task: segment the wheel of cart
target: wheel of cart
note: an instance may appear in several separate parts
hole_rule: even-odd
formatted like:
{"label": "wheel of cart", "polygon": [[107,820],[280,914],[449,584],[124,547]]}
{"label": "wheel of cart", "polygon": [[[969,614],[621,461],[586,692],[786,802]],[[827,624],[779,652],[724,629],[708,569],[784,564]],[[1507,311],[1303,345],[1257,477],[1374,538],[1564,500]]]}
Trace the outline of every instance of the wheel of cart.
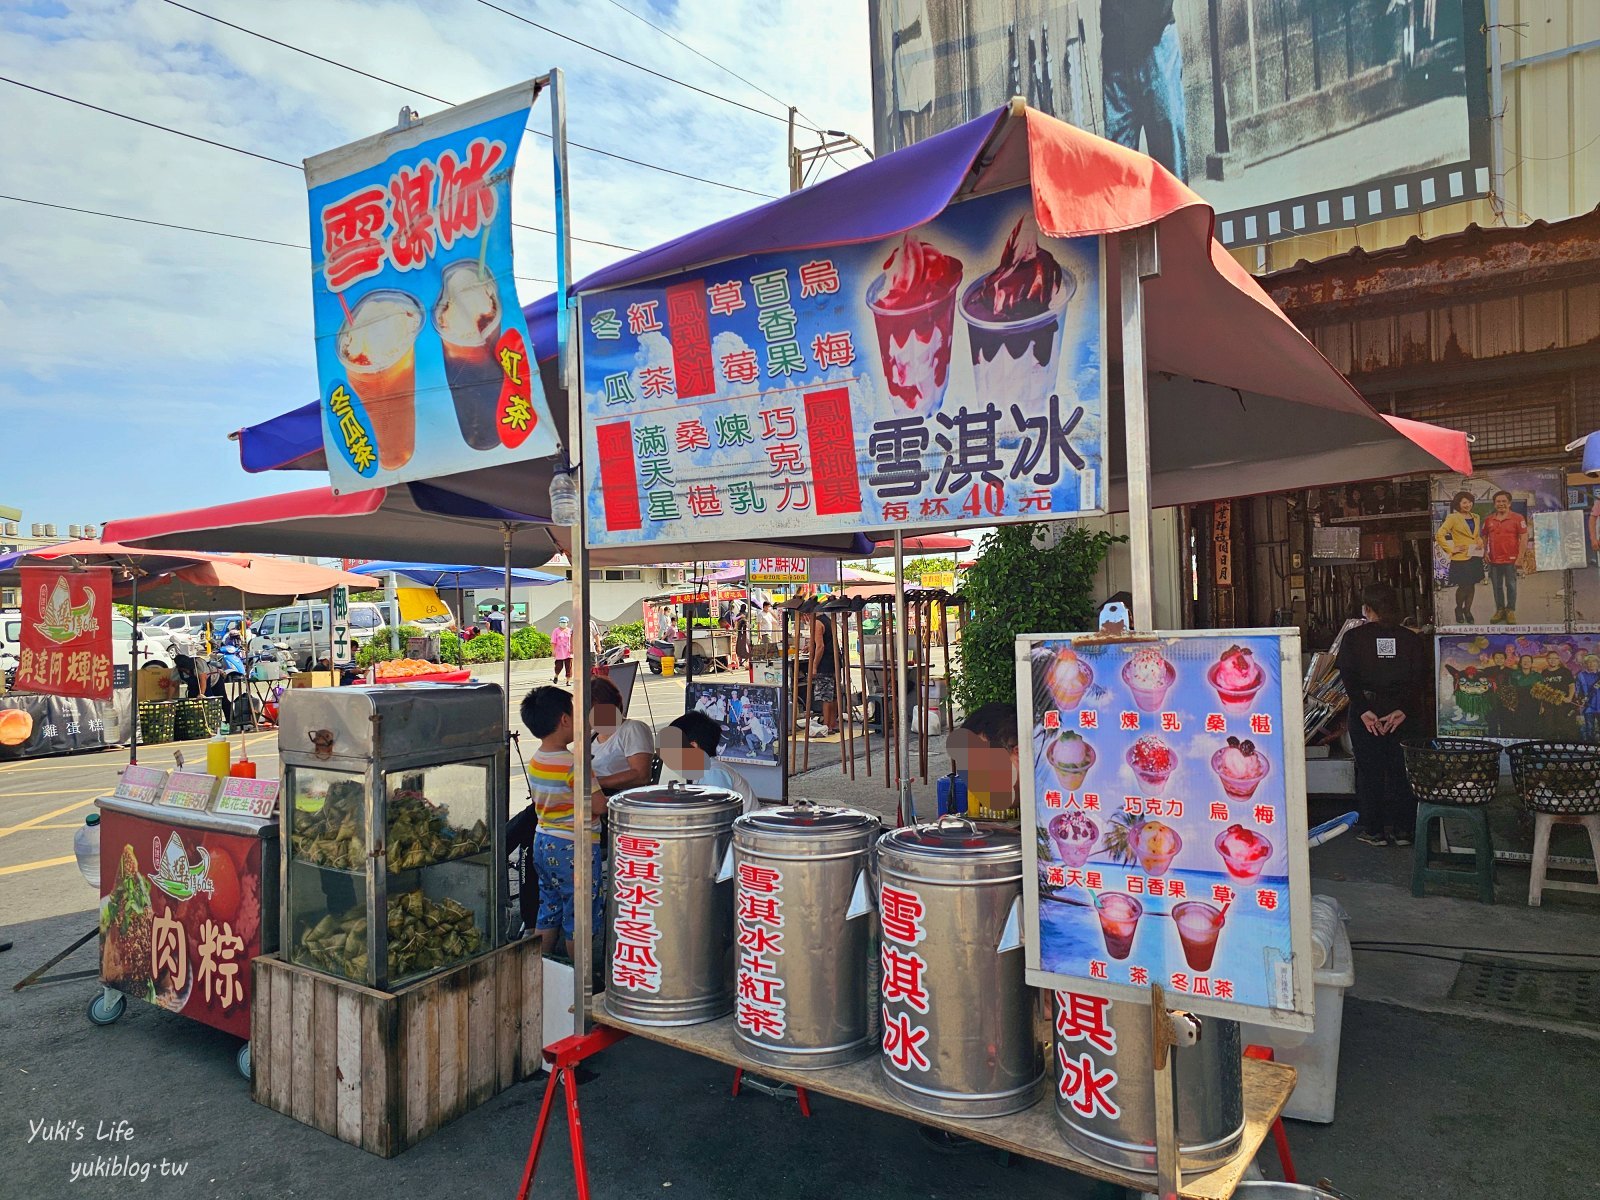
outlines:
{"label": "wheel of cart", "polygon": [[92,998],[87,1009],[88,1019],[97,1026],[108,1026],[119,1020],[127,1008],[127,997],[122,993],[111,988],[102,986],[99,993]]}
{"label": "wheel of cart", "polygon": [[237,1053],[236,1060],[237,1069],[246,1080],[252,1079],[251,1054],[251,1045],[249,1041],[245,1041]]}

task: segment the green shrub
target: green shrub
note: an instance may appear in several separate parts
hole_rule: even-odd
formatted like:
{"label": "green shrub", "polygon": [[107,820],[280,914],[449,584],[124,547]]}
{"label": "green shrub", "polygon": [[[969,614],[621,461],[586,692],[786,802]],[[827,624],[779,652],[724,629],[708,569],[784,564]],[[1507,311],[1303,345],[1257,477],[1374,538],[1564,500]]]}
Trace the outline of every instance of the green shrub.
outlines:
{"label": "green shrub", "polygon": [[1098,571],[1111,545],[1127,539],[1077,526],[1055,526],[1059,539],[1050,547],[1039,544],[1047,528],[1037,523],[999,526],[984,536],[977,561],[965,572],[961,590],[967,612],[963,614],[959,667],[955,673],[954,691],[967,712],[994,701],[1016,704],[1015,637],[1022,633],[1092,630],[1098,613]]}
{"label": "green shrub", "polygon": [[463,645],[455,631],[445,630],[440,633],[440,658],[442,662],[457,666],[463,665]]}
{"label": "green shrub", "polygon": [[602,640],[602,649],[609,649],[618,645],[624,645],[634,650],[643,649],[645,640],[643,620],[612,626]]}
{"label": "green shrub", "polygon": [[466,665],[491,663],[503,660],[505,653],[505,639],[501,634],[493,632],[483,632],[469,642],[464,643],[461,647]]}
{"label": "green shrub", "polygon": [[513,660],[521,660],[552,657],[553,652],[552,642],[549,635],[529,625],[516,631],[511,638]]}

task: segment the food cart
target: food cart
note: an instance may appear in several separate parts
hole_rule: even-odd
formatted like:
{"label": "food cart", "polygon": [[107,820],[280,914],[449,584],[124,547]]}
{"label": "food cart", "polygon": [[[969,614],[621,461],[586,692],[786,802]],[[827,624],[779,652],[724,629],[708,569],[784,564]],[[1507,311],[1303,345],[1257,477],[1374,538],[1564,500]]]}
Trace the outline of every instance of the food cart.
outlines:
{"label": "food cart", "polygon": [[100,992],[90,1001],[88,1017],[96,1025],[108,1025],[122,1016],[129,996],[245,1039],[238,1053],[239,1070],[249,1078],[251,1057],[252,966],[259,956],[277,951],[279,934],[278,783],[274,779],[232,778],[130,765],[124,769],[115,794],[97,800],[100,831]]}

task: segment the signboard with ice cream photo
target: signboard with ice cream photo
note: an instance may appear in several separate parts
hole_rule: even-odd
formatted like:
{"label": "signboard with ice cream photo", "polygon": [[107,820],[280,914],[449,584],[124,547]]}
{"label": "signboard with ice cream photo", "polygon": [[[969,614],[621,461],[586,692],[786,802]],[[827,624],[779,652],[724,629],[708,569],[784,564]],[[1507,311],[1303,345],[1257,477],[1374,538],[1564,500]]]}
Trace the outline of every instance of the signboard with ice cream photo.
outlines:
{"label": "signboard with ice cream photo", "polygon": [[554,454],[558,445],[536,362],[555,348],[532,346],[514,280],[511,212],[513,167],[538,86],[529,82],[306,160],[313,253],[313,308],[326,459],[335,491],[356,491]]}
{"label": "signboard with ice cream photo", "polygon": [[589,492],[588,535],[594,545],[680,542],[922,526],[944,528],[1102,512],[1105,506],[1105,400],[1102,249],[1098,238],[1043,238],[1034,220],[1031,191],[1024,186],[956,204],[923,226],[884,241],[735,259],[674,276],[580,297],[585,451],[600,485]]}
{"label": "signboard with ice cream photo", "polygon": [[1027,982],[1037,986],[1140,1000],[1158,983],[1177,1007],[1221,1017],[1310,1029],[1313,980],[1309,954],[1309,889],[1298,633],[1292,630],[1157,633],[1147,636],[1024,635],[1017,640],[1025,862]]}

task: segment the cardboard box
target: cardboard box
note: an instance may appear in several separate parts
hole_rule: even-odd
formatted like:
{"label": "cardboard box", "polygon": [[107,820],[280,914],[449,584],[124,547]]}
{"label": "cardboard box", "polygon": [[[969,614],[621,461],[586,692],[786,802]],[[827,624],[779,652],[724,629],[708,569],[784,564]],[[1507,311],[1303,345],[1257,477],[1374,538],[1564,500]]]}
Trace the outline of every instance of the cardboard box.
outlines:
{"label": "cardboard box", "polygon": [[167,701],[177,698],[179,685],[174,671],[167,667],[148,665],[138,671],[136,679],[136,703]]}
{"label": "cardboard box", "polygon": [[331,671],[303,671],[295,674],[291,680],[291,686],[295,688],[334,687],[338,682],[338,675]]}

